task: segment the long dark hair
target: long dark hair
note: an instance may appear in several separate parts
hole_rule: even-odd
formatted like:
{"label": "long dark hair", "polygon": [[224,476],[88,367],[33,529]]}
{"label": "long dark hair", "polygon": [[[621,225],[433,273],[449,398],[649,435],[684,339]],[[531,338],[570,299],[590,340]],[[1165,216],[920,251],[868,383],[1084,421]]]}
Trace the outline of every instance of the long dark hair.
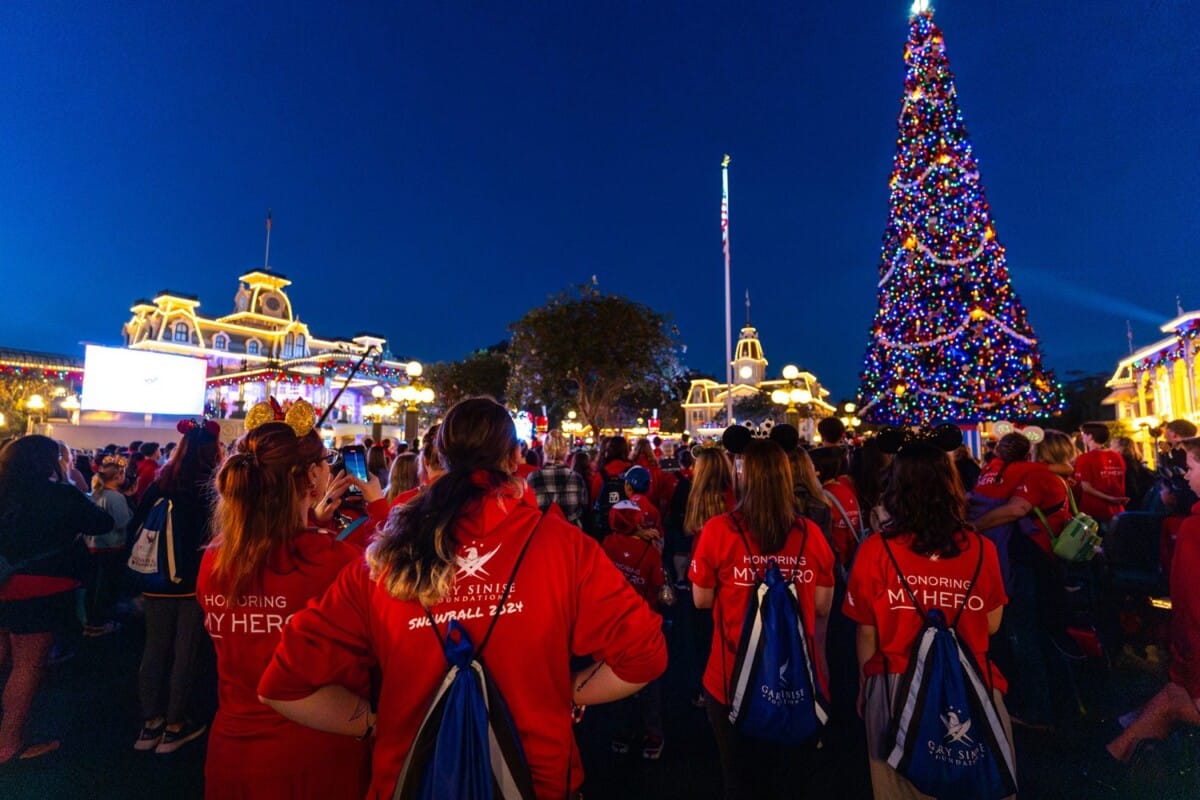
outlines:
{"label": "long dark hair", "polygon": [[937,554],[942,557],[955,557],[963,551],[964,541],[960,533],[969,527],[966,517],[966,501],[960,478],[947,453],[933,444],[922,442],[905,444],[895,456],[882,500],[883,506],[890,518],[881,532],[886,539],[908,533],[912,533],[911,550],[920,555]]}
{"label": "long dark hair", "polygon": [[627,440],[622,436],[613,436],[605,439],[602,446],[599,459],[597,465],[597,470],[602,471],[607,464],[612,461],[629,461],[629,445]]}
{"label": "long dark hair", "polygon": [[24,503],[31,501],[30,490],[40,484],[45,484],[53,478],[61,482],[65,479],[61,469],[59,444],[54,440],[40,435],[29,435],[9,442],[0,452],[0,525],[8,525],[20,514]]}
{"label": "long dark hair", "polygon": [[742,497],[736,509],[746,522],[749,537],[754,540],[765,554],[777,553],[783,548],[789,533],[796,523],[797,515],[793,490],[793,476],[787,453],[773,441],[756,439],[747,444],[743,453]]}
{"label": "long dark hair", "polygon": [[883,452],[875,438],[866,440],[852,452],[849,467],[849,475],[854,485],[855,494],[865,520],[871,510],[879,504],[882,495],[891,456]]}
{"label": "long dark hair", "polygon": [[393,597],[403,600],[417,600],[427,607],[435,605],[452,592],[456,570],[457,534],[458,521],[467,507],[498,490],[519,498],[522,484],[509,473],[511,457],[518,444],[515,427],[507,410],[490,398],[479,397],[463,400],[451,408],[438,430],[436,446],[446,473],[410,503],[393,509],[387,522],[367,551],[367,560],[373,574]]}
{"label": "long dark hair", "polygon": [[220,461],[220,447],[218,438],[201,425],[182,435],[177,447],[172,450],[170,459],[160,472],[155,481],[163,492],[185,491],[194,493],[203,497],[210,497],[212,493],[212,479]]}

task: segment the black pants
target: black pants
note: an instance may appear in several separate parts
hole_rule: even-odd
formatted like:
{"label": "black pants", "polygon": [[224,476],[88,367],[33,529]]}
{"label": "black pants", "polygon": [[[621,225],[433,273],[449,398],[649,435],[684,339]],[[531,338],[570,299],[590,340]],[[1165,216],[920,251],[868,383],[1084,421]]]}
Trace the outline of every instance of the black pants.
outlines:
{"label": "black pants", "polygon": [[734,729],[729,720],[729,707],[721,704],[706,690],[706,710],[719,750],[724,785],[723,796],[726,800],[739,800],[746,798],[803,798],[812,769],[815,745],[785,746],[746,737]]}
{"label": "black pants", "polygon": [[168,724],[184,723],[192,697],[198,654],[205,635],[203,613],[195,595],[178,597],[146,596],[144,606],[146,630],[145,648],[139,671],[139,696],[144,720],[150,720],[164,716]]}

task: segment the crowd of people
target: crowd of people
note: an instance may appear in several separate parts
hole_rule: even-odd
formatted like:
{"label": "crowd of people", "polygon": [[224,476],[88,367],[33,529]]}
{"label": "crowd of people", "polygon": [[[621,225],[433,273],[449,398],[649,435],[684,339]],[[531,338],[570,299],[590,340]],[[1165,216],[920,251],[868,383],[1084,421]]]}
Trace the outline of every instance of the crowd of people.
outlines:
{"label": "crowd of people", "polygon": [[[530,443],[519,441],[508,411],[488,398],[461,401],[414,446],[364,440],[366,476],[350,474],[303,413],[267,414],[226,447],[215,423],[185,420],[174,443],[137,442],[76,457],[66,445],[36,434],[8,440],[0,452],[0,763],[46,756],[60,745],[25,738],[30,709],[56,634],[72,626],[91,638],[118,632],[122,613],[142,614],[147,635],[137,681],[142,729],[131,732],[133,748],[163,755],[207,738],[205,794],[213,798],[427,796],[440,769],[428,724],[458,669],[477,669],[491,706],[502,697],[520,759],[505,750],[504,797],[577,797],[585,776],[571,727],[588,707],[612,703],[614,752],[656,761],[670,742],[662,711],[662,679],[669,655],[662,614],[677,603],[692,616],[692,641],[671,644],[704,653],[702,671],[673,675],[709,717],[726,798],[819,795],[821,772],[885,798],[925,797],[890,753],[917,643],[931,618],[952,621],[961,649],[985,684],[995,750],[1012,753],[1012,724],[1046,728],[1069,724],[1072,664],[1109,639],[1100,610],[1080,607],[1078,591],[1098,571],[1060,558],[1055,544],[1083,517],[1105,529],[1130,509],[1162,516],[1163,568],[1174,604],[1170,681],[1098,757],[1097,773],[1110,786],[1144,741],[1164,738],[1177,724],[1200,725],[1200,596],[1191,577],[1200,566],[1200,444],[1193,424],[1173,421],[1155,476],[1128,439],[1112,438],[1104,423],[1086,423],[1076,435],[1033,427],[1014,429],[992,442],[980,462],[946,430],[895,431],[851,442],[838,419],[821,420],[821,446],[809,447],[789,425],[756,431],[736,425],[719,441],[604,438],[595,451],[554,431]],[[763,739],[738,722],[746,632],[780,575],[791,595],[821,732],[802,741]],[[216,652],[218,707],[212,720],[194,718],[197,662],[208,647]]]}

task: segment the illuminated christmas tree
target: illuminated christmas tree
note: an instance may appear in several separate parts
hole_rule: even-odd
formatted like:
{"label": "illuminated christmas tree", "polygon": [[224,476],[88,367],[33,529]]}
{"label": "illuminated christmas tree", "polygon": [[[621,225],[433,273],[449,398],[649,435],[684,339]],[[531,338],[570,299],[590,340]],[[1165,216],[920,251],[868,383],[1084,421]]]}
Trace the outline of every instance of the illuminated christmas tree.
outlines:
{"label": "illuminated christmas tree", "polygon": [[907,69],[892,176],[889,219],[882,243],[878,304],[861,379],[859,411],[871,422],[908,425],[944,421],[967,422],[1020,419],[1041,416],[1062,409],[1062,392],[1051,371],[1044,368],[1035,336],[1012,285],[957,99],[941,30],[934,24],[927,0],[915,2],[905,54]]}

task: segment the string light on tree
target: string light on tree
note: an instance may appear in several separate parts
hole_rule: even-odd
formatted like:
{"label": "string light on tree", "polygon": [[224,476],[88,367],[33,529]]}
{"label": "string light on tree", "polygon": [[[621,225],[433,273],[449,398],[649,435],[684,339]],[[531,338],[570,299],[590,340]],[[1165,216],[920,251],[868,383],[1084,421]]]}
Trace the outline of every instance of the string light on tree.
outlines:
{"label": "string light on tree", "polygon": [[1010,281],[1005,255],[986,199],[973,149],[962,117],[941,31],[934,25],[929,0],[915,0],[904,57],[907,69],[890,188],[889,217],[882,244],[878,287],[879,303],[867,348],[859,396],[859,413],[873,423],[918,424],[940,421],[976,422],[991,419],[1018,419],[1055,412],[1063,407],[1062,391],[1051,372],[1043,367],[1037,340]]}

